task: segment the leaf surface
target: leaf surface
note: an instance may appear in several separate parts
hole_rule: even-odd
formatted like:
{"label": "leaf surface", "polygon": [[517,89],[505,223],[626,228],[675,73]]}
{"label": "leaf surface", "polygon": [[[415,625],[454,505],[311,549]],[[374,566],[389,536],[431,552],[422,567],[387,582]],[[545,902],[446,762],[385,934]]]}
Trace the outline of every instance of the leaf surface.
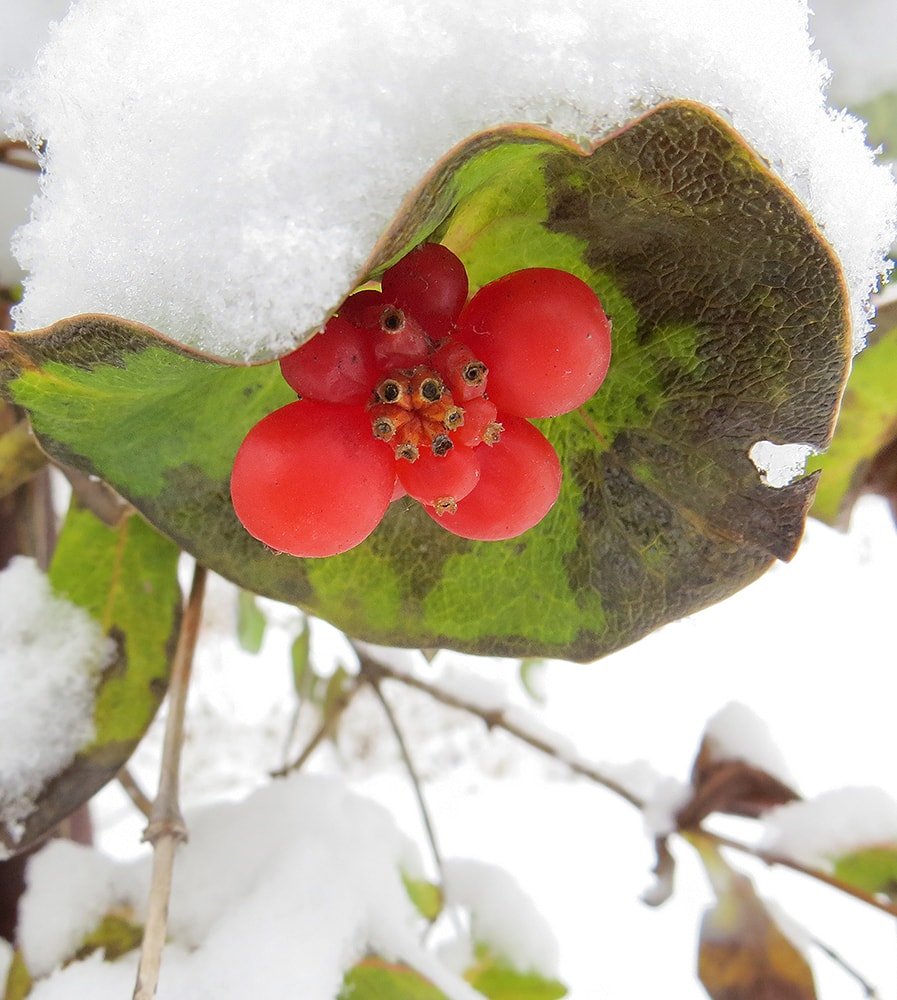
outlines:
{"label": "leaf surface", "polygon": [[478,945],[476,951],[476,962],[473,967],[465,972],[465,977],[475,989],[491,1000],[559,1000],[567,995],[567,988],[560,981],[546,977],[535,971],[521,972],[493,954],[484,945]]}
{"label": "leaf surface", "polygon": [[868,346],[855,358],[842,403],[831,445],[824,454],[812,457],[807,464],[808,471],[821,471],[820,483],[811,511],[812,515],[829,524],[842,527],[846,526],[854,503],[863,492],[877,492],[888,498],[897,518],[897,399],[894,388],[897,383],[897,300],[893,300],[890,305],[879,310],[878,325]]}
{"label": "leaf surface", "polygon": [[338,1000],[447,1000],[445,994],[413,969],[400,963],[388,962],[375,956],[369,956],[346,973]]}
{"label": "leaf surface", "polygon": [[117,528],[109,528],[75,502],[67,515],[49,572],[50,582],[58,593],[85,609],[115,642],[115,659],[104,671],[96,691],[93,740],[78,752],[71,764],[45,784],[24,822],[22,834],[0,831],[0,837],[12,850],[21,851],[36,843],[114,777],[129,758],[153,718],[165,694],[171,660],[180,619],[180,593],[177,580],[178,548],[137,515],[127,516]]}
{"label": "leaf surface", "polygon": [[816,993],[812,972],[804,956],[781,930],[757,895],[749,879],[730,868],[713,847],[706,843],[697,847],[717,895],[716,905],[707,911],[701,924],[698,967],[699,977],[712,1000],[757,1000],[761,998],[780,1000],[815,1000]]}
{"label": "leaf surface", "polygon": [[747,454],[755,441],[827,443],[850,352],[844,287],[837,263],[801,206],[723,120],[700,106],[682,102],[658,108],[586,152],[562,137],[530,127],[507,127],[472,138],[450,153],[423,182],[371,256],[371,278],[423,238],[441,240],[463,258],[474,287],[526,265],[555,266],[577,274],[596,290],[613,322],[613,357],[608,379],[594,398],[574,413],[539,423],[561,454],[565,477],[559,502],[540,525],[510,542],[470,542],[443,531],[412,501],[397,501],[373,535],[358,548],[327,560],[301,560],[273,553],[247,535],[235,518],[229,500],[229,469],[243,436],[262,416],[294,398],[274,365],[239,367],[183,349],[152,330],[114,318],[86,315],[0,341],[0,389],[29,413],[40,442],[52,457],[109,481],[159,529],[211,568],[251,591],[301,606],[354,636],[385,644],[453,648],[486,654],[592,659],[636,640],[654,628],[726,597],[796,550],[816,481],[810,477],[778,490],[763,485]]}
{"label": "leaf surface", "polygon": [[851,885],[870,893],[884,895],[897,902],[897,844],[883,844],[866,847],[834,859],[834,875],[839,879]]}

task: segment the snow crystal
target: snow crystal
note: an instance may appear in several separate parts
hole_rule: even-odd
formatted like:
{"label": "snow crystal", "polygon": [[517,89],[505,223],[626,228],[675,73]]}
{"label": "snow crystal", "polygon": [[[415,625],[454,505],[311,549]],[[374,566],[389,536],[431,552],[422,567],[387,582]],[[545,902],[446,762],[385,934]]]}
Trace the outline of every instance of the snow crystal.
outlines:
{"label": "snow crystal", "polygon": [[726,705],[708,721],[705,732],[705,744],[713,761],[741,761],[762,770],[786,784],[791,784],[793,780],[780,750],[773,740],[767,725],[757,714],[743,704],[733,702]]}
{"label": "snow crystal", "polygon": [[823,793],[810,800],[793,802],[773,809],[766,816],[766,831],[761,846],[769,853],[783,855],[809,865],[825,866],[833,859],[861,848],[897,842],[897,801],[880,788],[871,787],[848,787]]}
{"label": "snow crystal", "polygon": [[474,132],[509,121],[537,122],[578,139],[593,139],[668,98],[693,98],[725,114],[807,206],[844,264],[858,339],[867,325],[865,305],[894,233],[895,191],[890,172],[875,166],[858,121],[826,110],[823,93],[828,70],[810,48],[806,0],[642,0],[636,11],[627,0],[532,0],[493,0],[472,6],[444,0],[421,4],[389,0],[371,7],[351,0],[273,0],[263,5],[241,0],[78,0],[53,34],[26,83],[0,99],[34,141],[46,139],[46,178],[31,221],[20,232],[15,252],[29,275],[16,326],[29,330],[82,311],[112,312],[149,324],[174,338],[222,354],[252,358],[282,353],[319,325],[355,283],[369,254],[407,195],[442,154]]}
{"label": "snow crystal", "polygon": [[512,875],[505,870],[489,863],[472,859],[451,858],[445,860],[443,866],[445,903],[449,906],[459,906],[471,914],[470,930],[474,945],[483,944],[496,956],[520,972],[536,972],[545,977],[555,977],[558,973],[558,945],[550,927]]}
{"label": "snow crystal", "polygon": [[[420,861],[414,848],[382,807],[351,793],[337,781],[296,775],[256,792],[244,801],[210,807],[189,818],[190,839],[177,855],[159,1000],[241,1000],[248,996],[263,1000],[299,995],[305,1000],[331,1000],[338,993],[344,972],[370,950],[386,958],[404,961],[433,980],[453,1000],[475,1000],[479,995],[424,950],[418,939],[423,925],[407,895],[400,875],[420,876]],[[74,849],[53,844],[31,861],[21,923],[22,949],[43,973],[60,964],[110,904],[131,906],[142,920],[150,872],[149,858],[114,864],[83,848],[78,856],[93,859],[81,875],[78,865],[64,863]],[[37,984],[31,996],[36,1000],[120,995],[121,983],[135,980],[136,954],[112,964],[72,963]],[[50,911],[57,907],[68,912],[57,919]]]}
{"label": "snow crystal", "polygon": [[81,609],[52,593],[46,577],[31,559],[16,557],[0,575],[0,689],[4,693],[0,703],[0,820],[12,828],[26,816],[45,782],[63,769],[93,736],[94,687],[109,652],[109,643],[98,625]]}

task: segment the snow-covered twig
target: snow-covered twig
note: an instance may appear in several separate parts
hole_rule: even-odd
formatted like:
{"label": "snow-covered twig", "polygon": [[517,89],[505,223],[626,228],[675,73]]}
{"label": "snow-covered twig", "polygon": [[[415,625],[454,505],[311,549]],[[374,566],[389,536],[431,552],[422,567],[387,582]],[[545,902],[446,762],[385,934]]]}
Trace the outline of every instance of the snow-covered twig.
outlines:
{"label": "snow-covered twig", "polygon": [[175,852],[179,844],[187,839],[187,830],[179,806],[179,776],[187,694],[201,617],[207,572],[202,565],[196,563],[190,593],[184,613],[173,663],[169,694],[168,715],[164,737],[159,787],[144,838],[153,845],[153,864],[148,909],[133,1000],[150,1000],[155,994],[167,929],[167,919]]}

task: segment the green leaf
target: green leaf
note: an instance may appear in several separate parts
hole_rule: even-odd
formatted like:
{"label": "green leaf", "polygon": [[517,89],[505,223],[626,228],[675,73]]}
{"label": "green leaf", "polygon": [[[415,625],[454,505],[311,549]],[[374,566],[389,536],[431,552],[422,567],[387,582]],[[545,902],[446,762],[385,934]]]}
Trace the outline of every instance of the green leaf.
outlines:
{"label": "green leaf", "polygon": [[447,1000],[445,994],[408,966],[387,961],[374,956],[369,956],[346,973],[338,1000]]}
{"label": "green leaf", "polygon": [[825,454],[812,457],[807,464],[808,471],[822,471],[820,483],[810,514],[831,525],[845,525],[854,503],[866,485],[866,477],[876,456],[897,437],[897,399],[894,388],[897,383],[897,303],[879,312],[879,325],[868,347],[855,358],[845,392],[832,442]]}
{"label": "green leaf", "polygon": [[104,916],[97,927],[82,942],[74,956],[78,960],[82,960],[97,951],[102,951],[105,961],[112,961],[139,947],[143,938],[144,928],[130,918],[130,914],[111,912]]}
{"label": "green leaf", "polygon": [[833,872],[836,878],[869,893],[887,895],[892,901],[897,900],[897,843],[867,847],[835,859]]}
{"label": "green leaf", "polygon": [[409,897],[417,910],[427,920],[432,922],[441,914],[444,903],[442,889],[437,885],[426,880],[413,879],[403,874],[402,880]]}
{"label": "green leaf", "polygon": [[24,823],[24,834],[12,845],[18,852],[32,846],[113,778],[131,755],[152,720],[164,696],[180,619],[181,600],[177,579],[178,549],[137,515],[127,516],[117,528],[109,528],[74,502],[61,531],[49,573],[50,582],[58,593],[85,609],[116,642],[116,660],[105,670],[97,688],[94,715],[95,734],[91,743],[80,750],[71,764],[45,785]]}
{"label": "green leaf", "polygon": [[291,645],[290,655],[291,659],[291,666],[294,689],[300,701],[306,701],[311,695],[315,680],[315,673],[310,667],[310,631],[307,621],[303,623],[302,631],[298,634]]}
{"label": "green leaf", "polygon": [[491,1000],[557,1000],[567,995],[567,989],[560,981],[544,977],[536,972],[519,972],[500,959],[490,954],[486,946],[479,945],[476,951],[476,964],[465,973],[465,977],[475,989]]}
{"label": "green leaf", "polygon": [[413,502],[395,502],[379,528],[359,548],[326,560],[300,560],[273,553],[242,530],[230,506],[228,480],[233,457],[245,433],[264,415],[294,398],[274,365],[240,367],[185,350],[149,329],[109,317],[75,317],[42,331],[0,338],[0,389],[29,412],[36,433],[49,455],[109,481],[155,525],[212,569],[257,593],[299,605],[354,636],[383,644],[452,648],[486,654],[593,659],[734,592],[795,551],[815,486],[812,477],[778,490],[762,485],[747,453],[758,440],[826,445],[851,354],[844,287],[837,262],[801,206],[727,124],[705,108],[682,102],[656,109],[586,152],[566,139],[536,128],[509,127],[475,136],[452,152],[425,180],[371,257],[371,278],[422,238],[440,239],[462,256],[474,288],[505,272],[531,265],[556,266],[578,274],[596,290],[613,322],[614,354],[607,382],[587,406],[541,424],[561,455],[565,478],[559,502],[540,525],[510,542],[470,542],[444,532]]}
{"label": "green leaf", "polygon": [[7,973],[2,1000],[24,1000],[32,990],[33,980],[25,962],[24,958],[20,949],[16,949],[13,955],[12,962]]}
{"label": "green leaf", "polygon": [[264,614],[258,606],[255,595],[244,590],[240,590],[238,594],[238,614],[237,631],[239,644],[245,651],[256,654],[260,651],[264,638],[267,621]]}

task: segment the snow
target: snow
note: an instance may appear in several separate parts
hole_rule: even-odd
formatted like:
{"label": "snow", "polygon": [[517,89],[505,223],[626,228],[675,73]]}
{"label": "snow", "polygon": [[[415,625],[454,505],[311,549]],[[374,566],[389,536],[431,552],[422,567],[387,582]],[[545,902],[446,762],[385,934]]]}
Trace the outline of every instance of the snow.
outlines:
{"label": "snow", "polygon": [[[209,806],[190,818],[190,841],[178,853],[159,1000],[242,1000],[248,995],[267,1000],[293,995],[309,1000],[334,1000],[345,971],[370,951],[387,959],[404,961],[429,977],[453,1000],[474,1000],[479,995],[419,945],[420,920],[405,891],[401,875],[420,876],[420,861],[414,848],[383,807],[348,791],[343,784],[331,778],[295,775],[257,791],[242,802]],[[28,890],[22,906],[20,941],[29,968],[44,978],[30,995],[36,1000],[78,997],[83,989],[95,996],[115,996],[123,980],[134,982],[136,953],[114,964],[89,961],[48,973],[68,956],[111,906],[132,907],[140,920],[148,888],[149,858],[115,863],[94,850],[54,841],[29,865]]]}
{"label": "snow", "polygon": [[111,649],[100,627],[80,608],[53,594],[46,577],[31,559],[16,556],[0,574],[0,690],[4,691],[0,706],[0,819],[15,840],[18,826],[27,815],[45,782],[61,771],[93,736],[94,688]]}
{"label": "snow", "polygon": [[736,702],[730,702],[711,717],[705,731],[705,744],[711,761],[741,761],[759,769],[787,784],[793,780],[780,748],[773,740],[767,723],[748,707]]}
{"label": "snow", "polygon": [[559,962],[558,943],[552,930],[531,899],[521,888],[515,878],[501,867],[471,858],[451,858],[443,864],[443,886],[446,905],[461,907],[470,913],[470,936],[474,945],[487,945],[491,953],[519,972],[537,972],[546,977],[557,976]]}
{"label": "snow", "polygon": [[872,786],[835,788],[806,801],[797,801],[774,809],[766,818],[766,831],[762,846],[771,853],[792,858],[806,864],[826,867],[832,860],[863,848],[897,843],[897,800],[881,788]]}
{"label": "snow", "polygon": [[894,235],[895,189],[890,172],[875,166],[859,123],[824,107],[825,66],[809,45],[807,8],[803,0],[642,0],[636,15],[627,0],[595,0],[586,7],[575,0],[494,0],[473,6],[438,0],[423,5],[393,0],[371,7],[352,0],[273,0],[261,9],[251,0],[223,0],[212,9],[204,0],[78,0],[42,50],[33,73],[0,103],[34,141],[46,139],[46,177],[31,220],[20,232],[15,251],[28,276],[16,326],[28,330],[91,309],[120,314],[211,352],[248,358],[283,353],[320,324],[354,285],[374,245],[408,194],[441,156],[471,133],[512,120],[540,123],[579,139],[593,139],[669,97],[698,100],[725,114],[806,205],[845,266],[858,344],[867,326],[866,303]]}
{"label": "snow", "polygon": [[[360,878],[368,895],[365,869],[379,857],[388,900],[399,867],[436,879],[415,798],[377,699],[358,696],[341,721],[346,730],[317,751],[309,765],[326,783],[270,782],[269,771],[281,764],[293,707],[288,656],[297,612],[280,609],[257,658],[234,647],[234,589],[213,578],[189,707],[182,790],[192,839],[178,860],[173,923],[159,998],[228,996],[227,976],[252,995],[273,996],[301,961],[317,964],[316,942],[280,930],[301,920],[305,900],[337,893]],[[703,731],[721,728],[733,699],[768,724],[790,769],[812,797],[839,785],[867,783],[895,795],[890,700],[873,696],[894,664],[889,639],[897,574],[897,538],[885,503],[869,497],[858,506],[851,533],[845,536],[813,521],[795,561],[775,568],[750,589],[593,666],[546,662],[544,725],[565,735],[583,757],[645,798],[662,800],[662,789],[683,789]],[[440,709],[422,694],[391,683],[386,691],[413,757],[448,870],[464,858],[509,872],[508,882],[487,875],[513,940],[537,939],[540,922],[521,910],[520,893],[532,901],[558,947],[557,975],[571,987],[570,1000],[637,995],[703,996],[693,978],[695,934],[710,892],[698,860],[675,837],[676,873],[674,897],[657,910],[639,902],[654,863],[652,835],[641,812],[460,712]],[[144,823],[113,784],[101,794],[97,810],[99,847],[86,878],[67,859],[86,849],[52,844],[45,878],[40,876],[43,854],[31,865],[29,948],[47,964],[65,950],[59,927],[85,928],[108,900],[144,906],[148,848],[138,842]],[[889,961],[890,921],[812,882],[732,855],[729,860],[753,878],[762,897],[777,900],[789,917],[844,954],[888,996],[897,991],[897,976]],[[37,1000],[128,996],[134,984],[134,958],[110,964],[95,958],[55,971],[38,985]],[[443,651],[433,663],[431,680],[462,667],[510,691],[519,669],[515,662],[457,657]],[[145,788],[154,784],[163,719],[159,720],[131,764]],[[813,951],[821,996],[852,996],[856,985]],[[319,642],[315,655],[324,673],[347,652],[342,644]],[[459,958],[434,943],[418,964],[437,963],[444,976]],[[749,732],[728,749],[756,758],[765,738]],[[309,710],[297,742],[307,740],[318,723]],[[353,922],[333,922],[333,935],[345,943]],[[212,797],[240,800],[205,809]],[[547,937],[542,962],[552,971]],[[422,862],[406,847],[409,839],[423,855]],[[309,872],[306,850],[320,865]]]}

